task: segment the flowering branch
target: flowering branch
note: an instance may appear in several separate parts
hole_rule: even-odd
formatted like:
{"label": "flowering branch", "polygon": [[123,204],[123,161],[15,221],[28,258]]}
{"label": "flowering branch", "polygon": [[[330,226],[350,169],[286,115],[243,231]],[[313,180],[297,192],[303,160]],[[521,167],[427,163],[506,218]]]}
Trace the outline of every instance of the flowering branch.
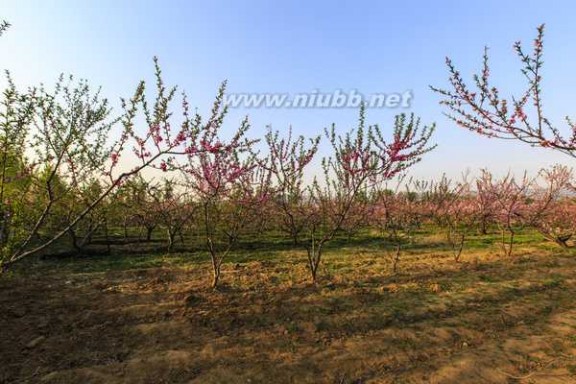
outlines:
{"label": "flowering branch", "polygon": [[514,49],[523,65],[521,71],[527,82],[527,87],[522,93],[509,99],[501,97],[499,89],[490,83],[490,68],[487,48],[484,49],[482,73],[473,75],[475,90],[470,89],[455,66],[450,58],[446,58],[446,63],[450,76],[451,89],[447,90],[430,86],[430,88],[444,97],[439,103],[446,106],[449,111],[446,115],[460,126],[487,137],[517,140],[536,146],[554,149],[576,158],[576,123],[566,117],[570,134],[566,136],[545,117],[543,110],[542,91],[542,78],[544,25],[540,25],[537,29],[537,36],[534,40],[531,54],[527,53],[520,42],[514,43]]}

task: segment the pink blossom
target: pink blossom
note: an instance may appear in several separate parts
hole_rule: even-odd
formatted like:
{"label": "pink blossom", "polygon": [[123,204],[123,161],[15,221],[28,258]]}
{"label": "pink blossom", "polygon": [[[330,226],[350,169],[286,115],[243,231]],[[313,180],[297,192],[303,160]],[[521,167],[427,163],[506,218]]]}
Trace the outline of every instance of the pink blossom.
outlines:
{"label": "pink blossom", "polygon": [[184,131],[180,131],[177,136],[176,139],[175,145],[177,145],[185,141],[186,137]]}

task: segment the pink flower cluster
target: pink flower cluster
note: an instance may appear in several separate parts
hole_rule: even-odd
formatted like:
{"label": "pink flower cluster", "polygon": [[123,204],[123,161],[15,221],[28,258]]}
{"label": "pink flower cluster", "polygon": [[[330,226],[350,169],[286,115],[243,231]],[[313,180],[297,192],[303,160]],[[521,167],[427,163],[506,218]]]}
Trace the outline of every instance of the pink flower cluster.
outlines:
{"label": "pink flower cluster", "polygon": [[112,166],[113,166],[117,165],[119,158],[119,157],[118,153],[114,152],[112,152],[110,156],[110,158],[112,162]]}
{"label": "pink flower cluster", "polygon": [[410,143],[409,143],[407,138],[405,139],[400,139],[399,137],[395,137],[395,141],[390,145],[388,153],[389,161],[394,163],[395,162],[402,162],[407,160],[408,156],[401,154],[400,152],[408,147]]}
{"label": "pink flower cluster", "polygon": [[149,132],[155,144],[158,145],[163,141],[162,134],[161,136],[160,129],[161,129],[159,124],[155,124],[150,127],[150,131]]}

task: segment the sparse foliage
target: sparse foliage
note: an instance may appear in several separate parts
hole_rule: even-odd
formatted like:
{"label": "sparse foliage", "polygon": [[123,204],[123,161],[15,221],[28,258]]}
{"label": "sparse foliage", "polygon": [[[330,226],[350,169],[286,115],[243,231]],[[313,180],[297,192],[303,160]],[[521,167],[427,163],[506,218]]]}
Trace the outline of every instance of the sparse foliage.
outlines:
{"label": "sparse foliage", "polygon": [[542,78],[544,25],[539,25],[530,53],[519,41],[513,45],[522,65],[521,72],[527,83],[524,91],[518,95],[507,98],[502,96],[502,91],[491,83],[491,68],[489,64],[488,47],[484,50],[482,72],[473,76],[474,87],[469,86],[450,58],[446,59],[451,87],[446,89],[430,87],[444,98],[440,103],[448,108],[447,116],[460,126],[484,136],[522,141],[530,145],[553,149],[576,158],[576,123],[566,116],[567,131],[560,129],[546,117],[543,104]]}
{"label": "sparse foliage", "polygon": [[421,160],[423,155],[435,148],[429,142],[435,126],[421,128],[419,119],[414,116],[398,115],[395,119],[394,129],[391,142],[385,138],[380,126],[365,126],[365,108],[361,107],[358,128],[343,135],[336,135],[335,126],[324,132],[333,149],[332,156],[322,159],[322,167],[324,174],[323,184],[316,179],[309,188],[310,210],[314,212],[308,225],[308,262],[312,280],[316,283],[318,269],[321,263],[323,248],[343,227],[348,220],[356,220],[365,212],[362,208],[373,185],[391,179]]}

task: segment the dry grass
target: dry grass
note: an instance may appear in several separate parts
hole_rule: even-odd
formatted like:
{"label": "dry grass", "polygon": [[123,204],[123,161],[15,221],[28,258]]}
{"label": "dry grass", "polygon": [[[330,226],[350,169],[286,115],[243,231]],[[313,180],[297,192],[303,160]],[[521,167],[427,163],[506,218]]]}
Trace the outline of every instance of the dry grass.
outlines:
{"label": "dry grass", "polygon": [[328,252],[318,287],[308,285],[303,253],[288,251],[260,253],[251,258],[249,252],[225,266],[223,288],[217,292],[207,290],[209,272],[207,263],[175,256],[161,259],[152,255],[139,259],[143,264],[119,264],[112,269],[108,260],[43,261],[0,280],[0,362],[0,382],[33,383],[309,383],[576,383],[576,260],[571,251],[561,251],[529,243],[520,247],[514,261],[501,261],[496,249],[476,247],[466,252],[463,263],[453,263],[447,250],[434,246],[434,239],[428,239],[429,244],[411,249],[402,256],[399,273],[392,275],[385,251],[361,244]]}

